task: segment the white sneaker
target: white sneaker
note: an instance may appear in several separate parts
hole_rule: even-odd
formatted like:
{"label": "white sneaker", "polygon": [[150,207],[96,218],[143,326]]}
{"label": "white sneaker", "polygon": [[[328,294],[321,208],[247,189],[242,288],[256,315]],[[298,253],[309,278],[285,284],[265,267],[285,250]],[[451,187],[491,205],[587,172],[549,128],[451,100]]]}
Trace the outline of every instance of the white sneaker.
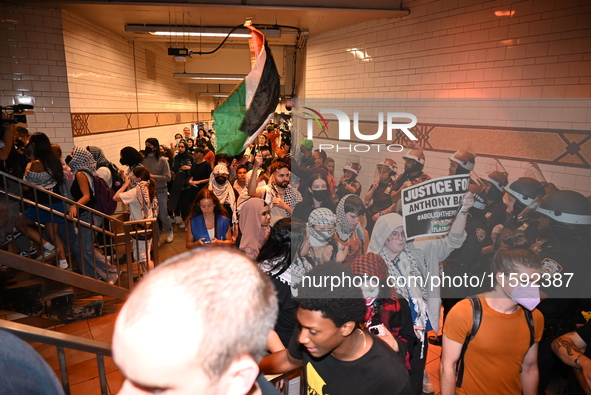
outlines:
{"label": "white sneaker", "polygon": [[186,227],[184,220],[183,222],[182,220],[179,224],[179,228],[181,229],[185,229]]}
{"label": "white sneaker", "polygon": [[172,242],[174,238],[174,234],[173,231],[169,231],[171,232],[167,232],[166,241],[167,243],[171,243]]}
{"label": "white sneaker", "polygon": [[180,226],[182,223],[183,225],[183,221],[181,216],[176,216],[175,219],[175,223]]}
{"label": "white sneaker", "polygon": [[423,393],[426,394],[432,394],[434,393],[434,389],[433,385],[430,381],[428,374],[425,370],[424,372],[423,381]]}

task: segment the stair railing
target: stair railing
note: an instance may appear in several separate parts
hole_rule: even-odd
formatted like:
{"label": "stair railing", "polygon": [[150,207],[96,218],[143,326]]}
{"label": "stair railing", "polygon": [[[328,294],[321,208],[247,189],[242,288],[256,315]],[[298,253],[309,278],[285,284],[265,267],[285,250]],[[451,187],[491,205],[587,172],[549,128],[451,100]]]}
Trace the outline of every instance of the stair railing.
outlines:
{"label": "stair railing", "polygon": [[[51,221],[60,218],[65,222],[59,225],[59,236],[63,242],[70,269],[76,261],[78,272],[87,277],[105,281],[105,286],[110,285],[131,290],[134,283],[134,277],[133,250],[145,249],[149,259],[152,248],[151,258],[154,264],[136,268],[138,272],[146,271],[159,264],[158,249],[158,225],[156,219],[150,219],[134,221],[124,221],[118,218],[127,213],[119,213],[109,216],[55,193],[0,171],[0,221],[0,229],[8,227],[8,237],[12,236],[11,243],[15,244],[19,232],[12,228],[18,214],[30,207],[34,209],[38,219],[43,211],[50,214]],[[36,259],[43,259],[47,256],[43,246],[42,240],[34,240],[24,231],[24,240],[25,250],[20,254],[27,258],[27,263],[22,259],[9,259],[1,264],[25,271],[30,270],[33,266],[32,260],[36,254],[30,247],[34,245],[33,241],[38,244],[41,256]],[[75,218],[67,216],[71,205],[77,206],[79,215]],[[54,273],[50,276],[56,278],[58,272],[48,268],[36,270],[36,274],[43,273]],[[48,206],[38,202],[40,193],[48,194],[49,198]],[[64,205],[64,213],[51,209],[52,204],[60,202]],[[43,225],[37,221],[35,228],[40,235],[44,234]],[[57,255],[50,254],[47,260],[57,265]],[[127,273],[127,280],[121,277],[124,268]],[[86,289],[84,284],[69,284]],[[28,187],[30,197],[25,197],[25,191]],[[73,281],[77,277],[63,276]],[[126,261],[123,265],[117,257]],[[1,212],[7,212],[3,219]],[[110,287],[98,287],[106,290]]]}
{"label": "stair railing", "polygon": [[23,340],[37,342],[51,345],[56,347],[59,362],[61,382],[66,395],[70,395],[70,388],[65,350],[68,349],[90,353],[96,355],[98,373],[101,389],[101,395],[109,395],[107,383],[104,356],[112,356],[110,344],[74,336],[5,320],[0,320],[0,328],[8,331]]}

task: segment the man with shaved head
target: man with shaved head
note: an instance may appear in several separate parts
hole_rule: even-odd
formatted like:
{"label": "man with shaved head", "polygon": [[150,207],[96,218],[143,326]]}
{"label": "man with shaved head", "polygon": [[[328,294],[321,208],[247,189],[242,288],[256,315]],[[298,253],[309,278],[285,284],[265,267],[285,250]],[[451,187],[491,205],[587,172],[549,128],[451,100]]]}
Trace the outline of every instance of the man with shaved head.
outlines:
{"label": "man with shaved head", "polygon": [[277,313],[277,303],[273,285],[254,263],[239,252],[218,248],[194,249],[170,259],[147,276],[131,294],[118,316],[113,339],[113,358],[126,379],[119,394],[163,393],[170,394],[223,394],[232,395],[277,393],[260,373],[257,363],[264,353],[269,332],[273,328]]}

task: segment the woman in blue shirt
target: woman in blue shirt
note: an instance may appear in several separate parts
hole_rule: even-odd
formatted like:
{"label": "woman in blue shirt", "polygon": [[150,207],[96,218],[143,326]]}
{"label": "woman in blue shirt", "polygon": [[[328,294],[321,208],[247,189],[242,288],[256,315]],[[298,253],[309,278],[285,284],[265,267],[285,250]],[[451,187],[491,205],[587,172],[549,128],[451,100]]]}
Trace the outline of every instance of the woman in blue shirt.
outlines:
{"label": "woman in blue shirt", "polygon": [[227,215],[226,211],[220,203],[215,194],[207,188],[203,188],[198,194],[195,200],[187,227],[187,231],[186,248],[191,249],[204,245],[221,246],[229,246],[233,244],[231,226],[231,222]]}

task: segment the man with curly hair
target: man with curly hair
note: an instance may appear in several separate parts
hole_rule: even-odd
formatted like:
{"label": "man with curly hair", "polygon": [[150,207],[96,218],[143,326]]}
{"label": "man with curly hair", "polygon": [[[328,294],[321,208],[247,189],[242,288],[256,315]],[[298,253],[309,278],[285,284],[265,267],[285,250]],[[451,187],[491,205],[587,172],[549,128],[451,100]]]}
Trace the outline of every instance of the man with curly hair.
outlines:
{"label": "man with curly hair", "polygon": [[359,328],[359,324],[363,321],[366,309],[361,289],[353,285],[355,274],[344,265],[333,263],[326,263],[316,267],[304,276],[298,290],[298,298],[299,306],[297,312],[298,325],[287,348],[264,358],[260,365],[264,373],[276,373],[289,371],[302,366],[307,394],[329,394],[333,395],[346,394],[411,394],[412,390],[403,359],[387,344],[375,336]]}

